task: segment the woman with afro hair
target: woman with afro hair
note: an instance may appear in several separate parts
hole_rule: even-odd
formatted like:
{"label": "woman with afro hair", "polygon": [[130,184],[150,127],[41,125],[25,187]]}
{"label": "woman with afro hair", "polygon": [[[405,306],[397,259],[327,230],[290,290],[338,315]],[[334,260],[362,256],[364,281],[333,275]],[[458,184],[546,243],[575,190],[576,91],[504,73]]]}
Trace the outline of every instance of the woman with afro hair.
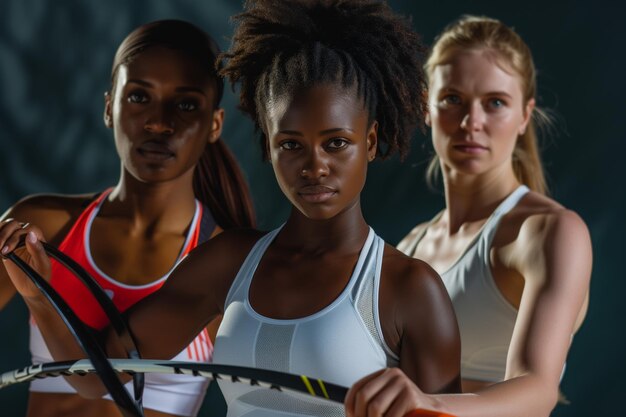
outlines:
{"label": "woman with afro hair", "polygon": [[[180,264],[160,291],[140,302],[128,311],[128,319],[143,357],[167,358],[179,351],[204,325],[221,313],[224,317],[215,341],[214,362],[301,374],[348,386],[367,376],[370,383],[362,389],[382,393],[367,404],[348,404],[348,414],[362,416],[402,416],[414,408],[401,382],[405,377],[427,394],[459,391],[460,342],[454,311],[439,276],[425,263],[404,255],[378,237],[365,221],[359,201],[370,161],[396,153],[406,154],[413,129],[423,123],[425,87],[419,39],[407,20],[393,13],[386,4],[376,1],[295,0],[291,1],[248,1],[239,16],[231,50],[224,55],[223,75],[241,85],[240,108],[252,118],[260,132],[263,154],[271,163],[279,185],[293,207],[284,225],[268,233],[250,230],[228,230],[197,248]],[[237,384],[220,384],[228,405],[228,416],[263,416],[344,415],[344,408]],[[58,361],[82,356],[59,320],[51,314],[41,294],[9,264],[13,281],[41,325]],[[36,236],[29,236],[27,246],[33,265],[40,269],[46,261]],[[102,395],[102,386],[93,380],[72,381],[84,395]],[[110,356],[122,355],[109,337],[107,347]],[[369,394],[354,388],[350,399]]]}

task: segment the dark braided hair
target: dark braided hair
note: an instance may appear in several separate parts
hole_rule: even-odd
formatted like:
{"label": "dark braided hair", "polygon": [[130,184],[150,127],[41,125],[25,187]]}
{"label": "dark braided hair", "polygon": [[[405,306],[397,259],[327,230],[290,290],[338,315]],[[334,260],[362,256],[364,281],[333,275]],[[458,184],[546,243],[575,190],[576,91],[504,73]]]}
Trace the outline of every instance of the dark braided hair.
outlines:
{"label": "dark braided hair", "polygon": [[418,35],[413,31],[408,20],[396,14],[383,2],[371,0],[247,0],[243,12],[233,18],[237,23],[230,52],[222,54],[223,68],[221,72],[234,84],[241,81],[240,108],[251,117],[262,133],[261,144],[266,159],[267,154],[264,124],[268,103],[284,95],[291,95],[317,84],[332,83],[347,89],[354,89],[368,111],[370,124],[375,119],[379,123],[377,155],[384,158],[397,151],[403,158],[408,151],[412,132],[418,126],[423,127],[425,108],[426,84],[422,66],[423,49]]}

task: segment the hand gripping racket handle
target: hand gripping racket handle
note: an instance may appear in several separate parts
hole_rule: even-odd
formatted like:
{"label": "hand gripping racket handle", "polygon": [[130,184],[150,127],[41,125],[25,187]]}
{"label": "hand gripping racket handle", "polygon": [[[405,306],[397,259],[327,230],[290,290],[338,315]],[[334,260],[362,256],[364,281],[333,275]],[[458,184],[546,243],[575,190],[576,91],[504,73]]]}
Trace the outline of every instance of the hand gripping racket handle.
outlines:
{"label": "hand gripping racket handle", "polygon": [[[128,359],[141,359],[140,354],[125,320],[121,315],[109,296],[104,291],[95,279],[79,264],[73,259],[48,243],[42,241],[41,243],[47,254],[53,258],[71,272],[84,284],[94,297],[104,312],[127,355]],[[144,374],[137,373],[133,375],[133,381],[135,401],[141,404],[144,386]]]}
{"label": "hand gripping racket handle", "polygon": [[[107,356],[90,329],[81,321],[58,293],[54,290],[52,286],[15,253],[13,252],[3,256],[15,263],[42,292],[64,321],[73,336],[83,351],[88,355],[102,382],[111,395],[124,417],[143,417],[143,409],[141,405],[141,395],[138,402],[132,399],[109,362]],[[68,257],[48,244],[41,242],[46,252],[73,272],[80,271],[79,279],[85,279],[95,284],[92,278],[76,263]],[[117,317],[123,322],[117,309],[113,306],[116,313],[111,318],[117,322]],[[143,389],[143,377],[139,382],[140,394]],[[101,292],[111,305],[113,303],[100,288]],[[102,297],[96,295],[96,299],[100,302]],[[90,289],[95,286],[87,284]],[[24,244],[23,239],[18,247]],[[137,381],[134,388],[138,388]],[[111,309],[103,307],[106,311]],[[133,346],[132,338],[129,337]],[[104,300],[104,305],[108,304]]]}

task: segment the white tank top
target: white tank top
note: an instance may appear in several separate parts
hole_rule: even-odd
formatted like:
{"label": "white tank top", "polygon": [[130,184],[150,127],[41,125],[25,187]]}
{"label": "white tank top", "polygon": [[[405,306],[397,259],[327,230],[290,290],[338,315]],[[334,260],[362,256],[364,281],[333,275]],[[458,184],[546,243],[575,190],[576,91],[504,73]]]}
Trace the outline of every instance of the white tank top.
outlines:
{"label": "white tank top", "polygon": [[[303,318],[283,320],[268,318],[256,312],[249,303],[249,287],[255,271],[265,251],[280,231],[280,227],[262,237],[254,246],[239,271],[230,289],[226,300],[224,317],[217,335],[214,353],[214,363],[260,368],[314,377],[344,386],[350,386],[359,379],[382,368],[398,365],[398,358],[388,347],[384,341],[378,315],[378,297],[384,242],[371,228],[347,286],[333,302],[318,312]],[[279,416],[344,416],[343,405],[292,397],[271,390],[220,381],[220,387],[228,405],[228,417],[241,416],[252,417]]]}
{"label": "white tank top", "polygon": [[[504,297],[496,286],[491,272],[490,257],[491,244],[502,216],[509,212],[529,190],[522,184],[500,204],[487,220],[474,240],[456,262],[446,271],[440,274],[452,301],[458,321],[462,344],[461,371],[462,378],[490,382],[498,382],[504,380],[506,368],[506,361],[513,330],[517,316],[517,310]],[[426,232],[427,227],[405,251],[411,257]]]}

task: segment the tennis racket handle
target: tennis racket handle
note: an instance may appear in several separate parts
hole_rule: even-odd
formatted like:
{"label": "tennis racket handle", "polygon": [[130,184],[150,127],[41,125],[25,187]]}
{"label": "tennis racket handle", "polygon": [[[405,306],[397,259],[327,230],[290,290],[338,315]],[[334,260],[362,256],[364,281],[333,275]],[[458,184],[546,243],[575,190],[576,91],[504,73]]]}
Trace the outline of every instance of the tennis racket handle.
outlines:
{"label": "tennis racket handle", "polygon": [[403,417],[456,417],[449,414],[423,409],[417,409],[415,410],[410,412]]}

